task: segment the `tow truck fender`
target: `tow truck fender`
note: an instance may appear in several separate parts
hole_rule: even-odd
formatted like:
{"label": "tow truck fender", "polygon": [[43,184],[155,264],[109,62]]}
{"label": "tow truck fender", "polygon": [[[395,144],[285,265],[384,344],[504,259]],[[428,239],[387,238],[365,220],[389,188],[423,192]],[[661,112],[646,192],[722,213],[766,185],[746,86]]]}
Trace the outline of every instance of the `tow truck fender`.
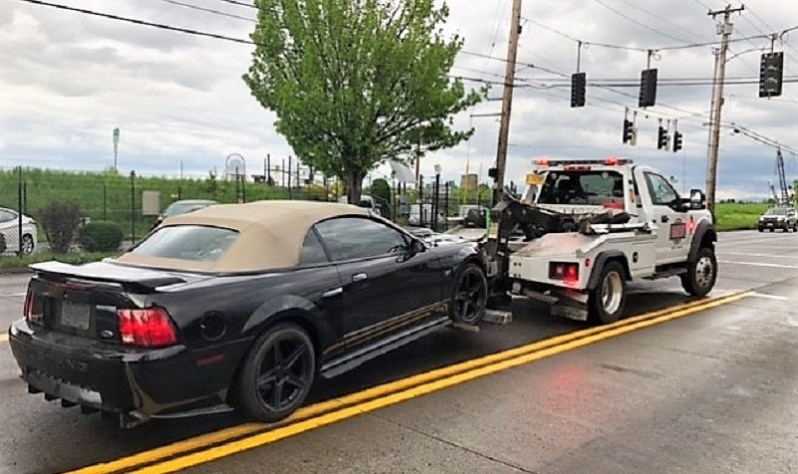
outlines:
{"label": "tow truck fender", "polygon": [[688,261],[693,261],[701,247],[705,245],[707,239],[714,246],[717,241],[717,234],[712,223],[705,221],[701,221],[698,225],[693,237],[688,258]]}
{"label": "tow truck fender", "polygon": [[601,273],[606,262],[610,260],[617,259],[621,261],[624,267],[626,273],[625,278],[629,279],[631,274],[629,270],[628,262],[625,254],[619,250],[609,250],[600,253],[596,258],[593,265],[593,269],[588,280],[587,289],[592,290],[597,287]]}

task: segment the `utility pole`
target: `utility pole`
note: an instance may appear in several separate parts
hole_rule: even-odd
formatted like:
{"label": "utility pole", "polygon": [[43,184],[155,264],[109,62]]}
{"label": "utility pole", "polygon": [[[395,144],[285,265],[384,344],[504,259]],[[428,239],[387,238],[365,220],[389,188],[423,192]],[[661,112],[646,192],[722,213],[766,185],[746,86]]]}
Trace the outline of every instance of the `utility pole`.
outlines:
{"label": "utility pole", "polygon": [[728,4],[724,10],[711,11],[707,14],[714,18],[723,13],[723,23],[719,25],[719,31],[722,36],[720,50],[716,52],[716,61],[713,97],[713,109],[711,115],[711,122],[709,142],[709,151],[706,186],[707,192],[707,206],[714,217],[716,194],[718,160],[720,139],[721,117],[724,89],[728,44],[732,34],[733,25],[730,21],[731,13],[744,11],[744,4],[735,9]]}
{"label": "utility pole", "polygon": [[509,132],[516,67],[519,37],[521,30],[521,14],[522,0],[513,0],[512,16],[507,58],[505,81],[504,88],[501,121],[499,135],[493,198],[493,205],[497,204],[501,200],[504,190],[504,181],[508,148]]}

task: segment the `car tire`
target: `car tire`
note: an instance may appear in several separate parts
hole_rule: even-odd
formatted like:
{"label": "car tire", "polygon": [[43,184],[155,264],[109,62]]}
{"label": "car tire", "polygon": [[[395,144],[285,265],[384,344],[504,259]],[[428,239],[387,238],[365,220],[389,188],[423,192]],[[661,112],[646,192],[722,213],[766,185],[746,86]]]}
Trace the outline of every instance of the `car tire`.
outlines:
{"label": "car tire", "polygon": [[622,315],[624,311],[626,298],[626,273],[622,264],[617,259],[606,263],[603,267],[597,284],[595,288],[589,291],[588,300],[589,317],[591,321],[595,323],[606,324],[617,321]]}
{"label": "car tire", "polygon": [[31,234],[25,234],[22,236],[21,247],[22,254],[28,255],[33,253],[35,249],[35,243],[33,238]]}
{"label": "car tire", "polygon": [[468,325],[475,325],[479,323],[484,315],[486,305],[488,297],[488,286],[485,274],[481,267],[473,263],[468,263],[459,270],[453,284],[449,307],[450,316],[453,321]]}
{"label": "car tire", "polygon": [[316,359],[314,346],[307,332],[301,327],[292,323],[281,323],[266,330],[255,342],[244,360],[236,380],[235,397],[237,408],[246,416],[259,421],[269,423],[278,421],[289,416],[303,404],[312,386],[316,371]]}
{"label": "car tire", "polygon": [[710,293],[714,286],[717,278],[717,260],[713,249],[706,247],[702,247],[697,253],[694,259],[688,263],[688,272],[681,276],[681,280],[683,288],[690,296],[703,297]]}

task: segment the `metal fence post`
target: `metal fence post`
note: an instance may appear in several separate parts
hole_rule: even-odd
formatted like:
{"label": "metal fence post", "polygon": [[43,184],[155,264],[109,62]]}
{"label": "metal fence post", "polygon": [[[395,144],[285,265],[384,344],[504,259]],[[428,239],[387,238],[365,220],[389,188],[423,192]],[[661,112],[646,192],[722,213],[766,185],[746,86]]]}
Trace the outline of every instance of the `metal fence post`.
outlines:
{"label": "metal fence post", "polygon": [[423,179],[423,175],[419,175],[418,197],[419,209],[419,226],[424,228],[424,216],[425,212],[423,198],[423,192],[424,188]]}
{"label": "metal fence post", "polygon": [[444,215],[445,219],[444,230],[448,230],[448,216],[450,212],[449,205],[449,191],[450,193],[449,181],[445,182],[444,211]]}
{"label": "metal fence post", "polygon": [[[288,190],[288,199],[291,200],[292,198],[292,184],[291,180],[292,166],[293,168],[292,161],[292,156],[288,156],[288,172],[287,176]],[[285,174],[285,170],[283,170],[284,175]]]}
{"label": "metal fence post", "polygon": [[23,253],[22,248],[22,226],[23,204],[23,195],[22,168],[23,167],[19,166],[18,171],[18,213],[18,255],[22,256]]}
{"label": "metal fence post", "polygon": [[130,174],[131,196],[131,242],[135,242],[136,238],[135,237],[135,171],[131,170]]}

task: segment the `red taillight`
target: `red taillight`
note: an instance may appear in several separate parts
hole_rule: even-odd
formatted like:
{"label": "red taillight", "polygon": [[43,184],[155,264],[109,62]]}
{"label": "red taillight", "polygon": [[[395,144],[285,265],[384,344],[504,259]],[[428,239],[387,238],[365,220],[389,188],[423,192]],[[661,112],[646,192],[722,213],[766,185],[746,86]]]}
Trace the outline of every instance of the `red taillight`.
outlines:
{"label": "red taillight", "polygon": [[566,265],[566,271],[565,280],[568,282],[574,282],[578,280],[578,265],[574,264]]}
{"label": "red taillight", "polygon": [[605,203],[603,206],[604,209],[619,210],[623,210],[625,207],[624,203],[618,203],[608,202],[610,203]]}
{"label": "red taillight", "polygon": [[568,283],[574,283],[578,281],[579,277],[579,264],[577,263],[551,262],[549,270],[549,278],[553,280],[562,280]]}
{"label": "red taillight", "polygon": [[177,343],[177,335],[166,311],[160,308],[148,308],[144,309],[118,309],[119,330],[123,344],[145,347],[163,347]]}

